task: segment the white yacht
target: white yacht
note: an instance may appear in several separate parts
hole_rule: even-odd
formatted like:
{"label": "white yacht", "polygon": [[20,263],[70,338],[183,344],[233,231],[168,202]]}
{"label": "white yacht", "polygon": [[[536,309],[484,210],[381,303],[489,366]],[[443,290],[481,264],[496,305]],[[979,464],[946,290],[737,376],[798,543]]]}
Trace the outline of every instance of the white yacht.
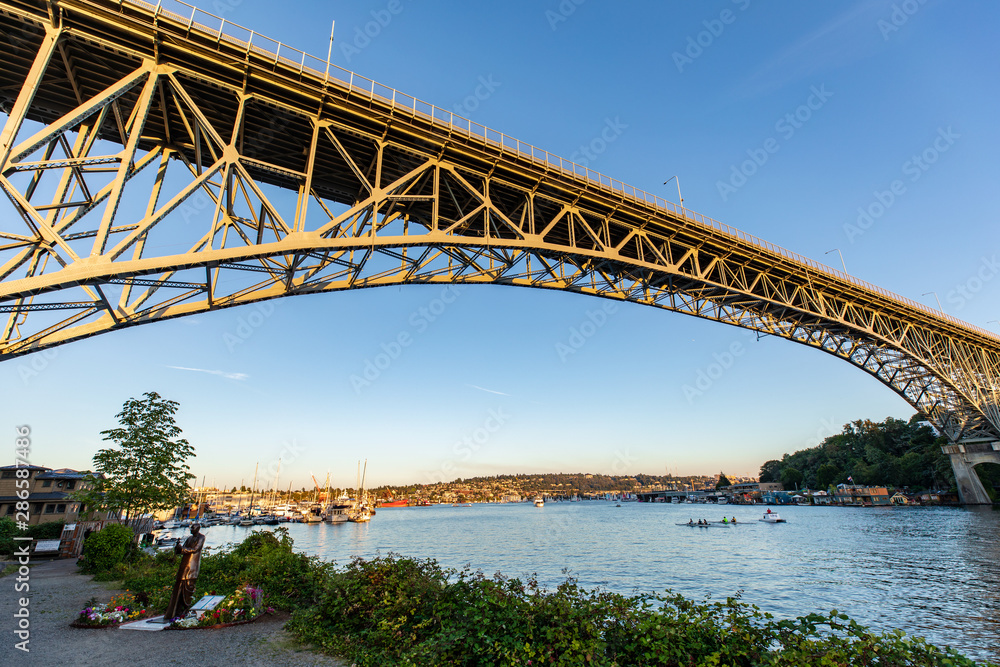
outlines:
{"label": "white yacht", "polygon": [[534,506],[537,507],[543,507],[544,505],[544,500],[542,496],[536,496],[534,500]]}

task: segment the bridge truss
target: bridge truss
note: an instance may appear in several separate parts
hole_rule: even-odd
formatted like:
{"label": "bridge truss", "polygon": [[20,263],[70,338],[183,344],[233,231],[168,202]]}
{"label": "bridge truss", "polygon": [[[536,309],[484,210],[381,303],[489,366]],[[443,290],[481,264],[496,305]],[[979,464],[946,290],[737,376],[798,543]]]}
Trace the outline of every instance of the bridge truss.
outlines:
{"label": "bridge truss", "polygon": [[0,225],[0,360],[121,328],[273,298],[397,284],[498,284],[563,290],[662,308],[785,338],[843,359],[877,378],[907,400],[954,442],[1000,438],[1000,340],[994,335],[414,99],[240,28],[205,14],[181,15],[134,0],[1,0],[0,36],[6,51],[0,78],[0,106],[7,117],[0,136],[0,186],[10,203]]}

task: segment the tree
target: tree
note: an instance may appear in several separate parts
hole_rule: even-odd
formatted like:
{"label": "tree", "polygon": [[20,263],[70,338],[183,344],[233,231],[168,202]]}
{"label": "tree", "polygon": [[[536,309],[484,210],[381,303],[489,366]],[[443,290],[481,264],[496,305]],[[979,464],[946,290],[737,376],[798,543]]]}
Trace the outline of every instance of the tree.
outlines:
{"label": "tree", "polygon": [[730,480],[721,472],[720,473],[719,479],[715,487],[717,490],[731,486]]}
{"label": "tree", "polygon": [[803,473],[796,468],[788,467],[781,470],[780,480],[786,490],[792,486],[796,486],[803,480]]}
{"label": "tree", "polygon": [[821,489],[826,489],[837,479],[839,472],[838,467],[830,463],[825,463],[820,465],[816,471],[816,486]]}
{"label": "tree", "polygon": [[759,481],[764,483],[773,482],[777,482],[779,479],[779,475],[782,465],[781,461],[775,460],[771,460],[766,462],[762,465],[760,470]]}
{"label": "tree", "polygon": [[78,493],[75,498],[93,508],[100,508],[131,520],[146,512],[173,508],[189,502],[189,486],[193,476],[185,462],[195,451],[187,440],[179,437],[183,431],[175,424],[174,415],[179,403],[161,398],[156,392],[146,392],[141,399],[129,398],[118,415],[119,427],[101,432],[105,440],[114,443],[115,447],[100,450],[93,458],[95,469],[100,474],[88,476],[88,488]]}

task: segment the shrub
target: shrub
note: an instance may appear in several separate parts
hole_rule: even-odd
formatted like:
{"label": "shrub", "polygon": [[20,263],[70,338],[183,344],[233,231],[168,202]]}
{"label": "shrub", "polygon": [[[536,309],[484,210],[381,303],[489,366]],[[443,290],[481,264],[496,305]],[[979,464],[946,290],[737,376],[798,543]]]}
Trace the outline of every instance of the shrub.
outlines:
{"label": "shrub", "polygon": [[57,539],[62,535],[63,521],[49,522],[29,526],[24,530],[18,529],[14,520],[9,517],[2,517],[0,521],[0,555],[12,555],[17,547],[24,546],[13,540],[14,536],[28,536],[38,539]]}
{"label": "shrub", "polygon": [[83,558],[82,567],[85,572],[96,574],[103,573],[113,570],[117,565],[126,563],[135,551],[132,528],[118,524],[108,524],[100,531],[93,533],[87,537],[83,547]]}
{"label": "shrub", "polygon": [[550,592],[539,588],[536,582],[443,570],[433,560],[419,561],[391,555],[369,561],[357,559],[341,572],[327,572],[325,589],[314,607],[297,611],[286,627],[297,637],[361,666],[390,665],[432,665],[436,667],[494,665],[705,666],[711,665],[797,667],[812,665],[902,667],[974,667],[975,663],[950,649],[942,650],[898,631],[879,635],[835,612],[779,621],[734,597],[722,602],[694,602],[676,594],[628,596],[582,589],[571,578]]}

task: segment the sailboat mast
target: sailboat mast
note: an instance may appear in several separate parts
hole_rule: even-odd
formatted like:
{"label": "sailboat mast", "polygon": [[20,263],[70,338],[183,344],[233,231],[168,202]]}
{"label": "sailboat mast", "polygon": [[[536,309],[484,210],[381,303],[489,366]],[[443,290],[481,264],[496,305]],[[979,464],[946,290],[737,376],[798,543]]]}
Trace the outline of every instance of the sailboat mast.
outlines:
{"label": "sailboat mast", "polygon": [[362,476],[361,482],[361,486],[363,495],[363,503],[367,505],[367,495],[364,491],[365,486],[367,463],[367,458],[364,464],[364,472]]}
{"label": "sailboat mast", "polygon": [[272,503],[272,514],[274,510],[274,507],[277,503],[279,499],[278,494],[278,481],[280,477],[280,470],[281,460],[279,457],[278,461],[278,465],[275,479],[274,496]]}
{"label": "sailboat mast", "polygon": [[259,465],[259,461],[255,466],[255,472],[252,487],[249,506],[248,515],[252,515],[253,505],[257,475]]}

